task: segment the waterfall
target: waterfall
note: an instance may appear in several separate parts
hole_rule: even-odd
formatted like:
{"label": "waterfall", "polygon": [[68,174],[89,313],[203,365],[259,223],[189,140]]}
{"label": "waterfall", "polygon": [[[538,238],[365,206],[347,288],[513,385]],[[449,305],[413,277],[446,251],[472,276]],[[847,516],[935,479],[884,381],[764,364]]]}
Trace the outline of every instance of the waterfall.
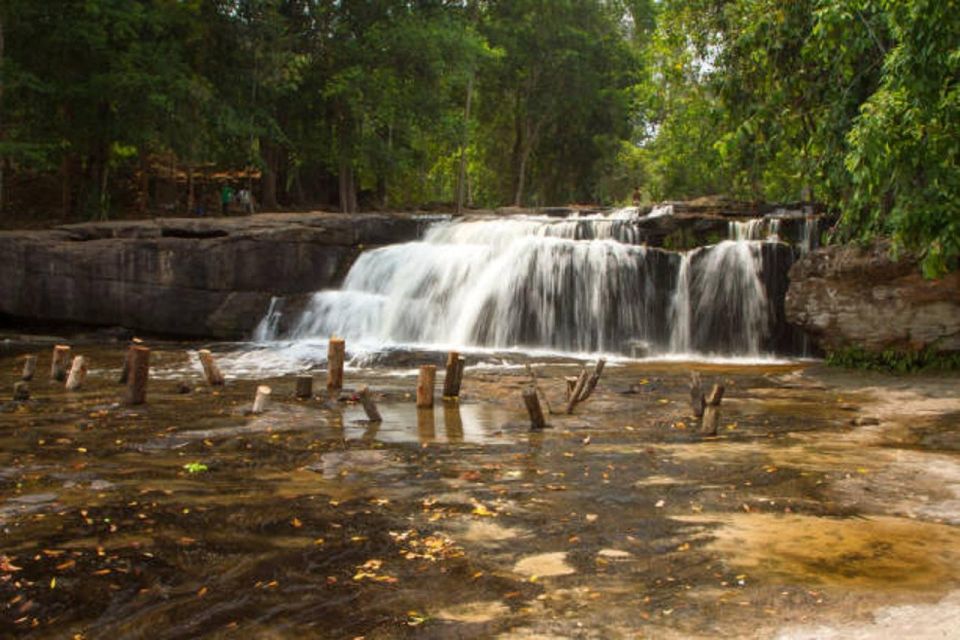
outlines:
{"label": "waterfall", "polygon": [[315,292],[303,310],[282,330],[274,305],[258,330],[259,339],[318,340],[336,333],[352,343],[371,345],[457,345],[468,348],[511,348],[579,352],[631,353],[631,346],[643,341],[653,354],[706,354],[756,356],[774,351],[767,341],[773,320],[766,282],[773,276],[764,265],[792,250],[781,244],[751,240],[756,232],[747,224],[739,238],[681,253],[641,245],[638,227],[626,214],[560,219],[524,216],[434,222],[422,240],[364,251],[353,265],[340,289]]}

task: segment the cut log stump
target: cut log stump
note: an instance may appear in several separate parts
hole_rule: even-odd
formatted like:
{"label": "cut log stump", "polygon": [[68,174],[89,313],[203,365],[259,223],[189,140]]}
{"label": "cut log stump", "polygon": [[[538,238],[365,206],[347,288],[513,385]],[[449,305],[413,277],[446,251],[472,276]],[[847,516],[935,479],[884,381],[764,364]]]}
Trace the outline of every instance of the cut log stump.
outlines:
{"label": "cut log stump", "polygon": [[545,428],[546,424],[543,412],[541,408],[537,389],[533,386],[529,386],[522,391],[522,395],[530,420],[531,426],[531,430],[541,430]]}
{"label": "cut log stump", "polygon": [[146,402],[146,393],[149,374],[149,363],[150,349],[142,346],[134,346],[130,348],[131,354],[131,363],[124,402],[129,405],[138,405]]}
{"label": "cut log stump", "polygon": [[690,389],[690,401],[693,414],[698,418],[702,417],[705,404],[705,399],[703,391],[701,377],[698,371],[691,372]]}
{"label": "cut log stump", "polygon": [[461,357],[458,352],[452,351],[448,355],[446,365],[443,392],[443,397],[448,398],[454,398],[459,397],[465,363],[465,359]]}
{"label": "cut log stump", "polygon": [[251,412],[254,414],[259,414],[263,413],[268,409],[272,391],[270,387],[265,385],[260,385],[257,388],[255,397]]}
{"label": "cut log stump", "polygon": [[295,394],[297,398],[304,399],[308,399],[312,397],[313,393],[313,376],[298,376],[296,379],[296,389]]}
{"label": "cut log stump", "polygon": [[432,408],[434,405],[434,396],[436,369],[436,365],[425,365],[420,367],[418,381],[416,397],[416,406],[419,408]]}
{"label": "cut log stump", "polygon": [[382,418],[367,386],[362,386],[358,392],[358,396],[369,421],[372,422],[381,422]]}
{"label": "cut log stump", "polygon": [[345,340],[337,337],[331,337],[328,346],[328,366],[327,389],[332,392],[339,392],[343,387],[343,375],[345,356]]}
{"label": "cut log stump", "polygon": [[56,345],[53,350],[53,354],[51,368],[51,379],[60,382],[65,382],[67,374],[67,367],[70,357],[71,347],[67,345]]}
{"label": "cut log stump", "polygon": [[29,381],[34,378],[37,362],[37,355],[27,355],[24,359],[24,364],[21,375],[21,381]]}
{"label": "cut log stump", "polygon": [[87,369],[84,356],[76,356],[73,360],[72,365],[66,383],[65,387],[67,391],[75,391],[81,388],[85,379]]}
{"label": "cut log stump", "polygon": [[[210,386],[223,386],[225,382],[224,376],[216,363],[212,354],[209,350],[203,349],[198,351],[198,356],[202,365],[205,379]],[[138,347],[131,347],[132,350]]]}

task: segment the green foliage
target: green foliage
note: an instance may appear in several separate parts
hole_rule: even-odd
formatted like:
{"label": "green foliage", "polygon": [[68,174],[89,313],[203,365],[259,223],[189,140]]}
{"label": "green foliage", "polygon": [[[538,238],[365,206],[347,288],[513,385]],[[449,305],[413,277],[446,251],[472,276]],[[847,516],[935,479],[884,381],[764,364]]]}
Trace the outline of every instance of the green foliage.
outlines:
{"label": "green foliage", "polygon": [[204,464],[199,462],[191,462],[183,465],[183,467],[188,473],[193,474],[202,473],[208,471],[208,467]]}
{"label": "green foliage", "polygon": [[939,353],[930,349],[919,351],[907,351],[887,350],[880,352],[868,351],[860,347],[850,347],[845,349],[832,351],[827,354],[827,363],[832,366],[855,369],[897,373],[906,373],[935,370],[937,371],[960,370],[960,354],[951,354]]}

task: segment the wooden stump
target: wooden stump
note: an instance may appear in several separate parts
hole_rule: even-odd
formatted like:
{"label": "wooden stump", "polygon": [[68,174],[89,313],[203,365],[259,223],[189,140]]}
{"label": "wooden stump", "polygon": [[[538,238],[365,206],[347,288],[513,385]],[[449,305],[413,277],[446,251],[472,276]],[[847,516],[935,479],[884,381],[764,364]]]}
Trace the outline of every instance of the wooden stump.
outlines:
{"label": "wooden stump", "polygon": [[577,399],[577,402],[585,401],[591,395],[598,383],[607,360],[601,358],[596,363],[594,371],[590,376],[584,388]]}
{"label": "wooden stump", "polygon": [[84,356],[76,356],[73,360],[72,365],[66,383],[65,387],[67,391],[74,391],[79,389],[83,384],[87,371]]}
{"label": "wooden stump", "polygon": [[446,398],[454,398],[459,396],[465,362],[465,358],[460,357],[459,352],[451,351],[448,355],[446,366],[443,391],[442,395]]}
{"label": "wooden stump", "polygon": [[706,396],[705,401],[706,405],[711,406],[718,406],[720,405],[724,395],[725,389],[723,385],[718,383],[719,384],[714,384],[709,394]]}
{"label": "wooden stump", "polygon": [[358,396],[369,421],[372,422],[381,422],[382,418],[367,386],[362,386],[358,392]]}
{"label": "wooden stump", "polygon": [[13,397],[13,401],[22,402],[29,400],[30,396],[29,386],[27,382],[23,381],[19,381],[14,384]]}
{"label": "wooden stump", "polygon": [[692,411],[697,418],[702,417],[705,404],[705,400],[703,392],[701,377],[698,371],[691,372],[690,389],[690,399]]}
{"label": "wooden stump", "polygon": [[308,399],[312,397],[313,393],[313,376],[298,376],[296,379],[296,389],[295,394],[297,398],[304,399]]}
{"label": "wooden stump", "polygon": [[270,387],[265,385],[261,385],[257,387],[255,398],[251,412],[254,414],[259,414],[265,412],[268,408],[272,391]]}
{"label": "wooden stump", "polygon": [[718,430],[720,418],[720,407],[715,405],[707,405],[704,409],[701,426],[701,435],[710,436],[716,435]]}
{"label": "wooden stump", "polygon": [[327,389],[330,391],[340,391],[343,386],[343,373],[345,357],[345,342],[343,338],[331,337],[328,346],[328,366]]}
{"label": "wooden stump", "polygon": [[568,403],[573,394],[575,388],[579,379],[579,376],[567,376],[564,378],[566,385],[566,399]]}
{"label": "wooden stump", "polygon": [[705,406],[702,419],[701,428],[701,434],[711,436],[716,435],[719,426],[720,418],[720,406],[724,393],[724,386],[721,384],[714,384],[710,392],[705,399]]}
{"label": "wooden stump", "polygon": [[434,394],[436,370],[436,365],[425,365],[420,367],[419,372],[416,399],[416,406],[419,408],[432,408],[434,405]]}
{"label": "wooden stump", "polygon": [[541,430],[545,428],[546,424],[543,413],[541,408],[537,391],[535,387],[529,386],[522,391],[522,395],[530,420],[532,430]]}
{"label": "wooden stump", "polygon": [[566,413],[568,414],[572,414],[574,408],[578,401],[580,396],[588,381],[589,375],[586,369],[582,369],[580,374],[567,402]]}
{"label": "wooden stump", "polygon": [[125,398],[125,403],[129,405],[138,405],[146,402],[146,393],[149,374],[149,363],[150,349],[142,346],[135,346],[130,348],[130,353],[131,363]]}
{"label": "wooden stump", "polygon": [[51,379],[60,382],[65,382],[67,374],[67,366],[70,356],[71,347],[66,345],[55,345],[53,352],[53,357],[51,367]]}
{"label": "wooden stump", "polygon": [[[198,351],[198,355],[203,368],[205,379],[210,386],[222,386],[225,382],[224,376],[216,363],[212,354],[209,350],[203,349]],[[139,347],[131,347],[132,350]]]}
{"label": "wooden stump", "polygon": [[33,379],[35,373],[37,361],[37,355],[27,355],[24,359],[24,364],[21,375],[21,381],[29,381]]}

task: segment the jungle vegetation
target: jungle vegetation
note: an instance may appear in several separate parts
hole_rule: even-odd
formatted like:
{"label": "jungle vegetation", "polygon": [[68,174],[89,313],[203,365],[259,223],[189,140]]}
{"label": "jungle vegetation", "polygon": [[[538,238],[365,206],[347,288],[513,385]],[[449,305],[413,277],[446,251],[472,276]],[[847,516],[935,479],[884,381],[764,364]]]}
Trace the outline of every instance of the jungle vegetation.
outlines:
{"label": "jungle vegetation", "polygon": [[68,220],[103,218],[162,207],[190,212],[224,180],[248,180],[263,208],[329,205],[338,209],[476,206],[627,203],[638,186],[649,201],[722,194],[747,200],[817,201],[841,215],[836,237],[849,241],[889,235],[897,247],[921,252],[928,275],[956,267],[960,247],[960,13],[954,0],[129,0],[0,0],[0,204],[7,216],[46,211]]}

